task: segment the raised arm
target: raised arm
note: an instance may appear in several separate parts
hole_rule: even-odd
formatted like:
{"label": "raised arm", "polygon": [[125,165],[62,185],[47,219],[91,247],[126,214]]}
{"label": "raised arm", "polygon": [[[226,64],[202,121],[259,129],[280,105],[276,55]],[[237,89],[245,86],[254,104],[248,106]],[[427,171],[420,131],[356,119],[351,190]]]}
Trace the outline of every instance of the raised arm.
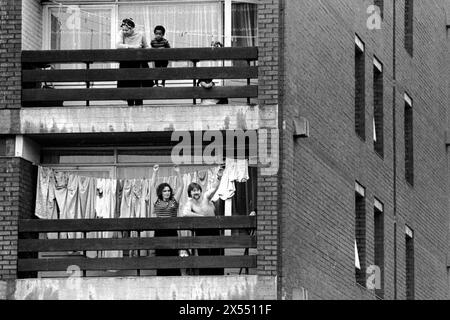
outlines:
{"label": "raised arm", "polygon": [[211,200],[217,191],[220,185],[223,174],[223,168],[221,167],[218,172],[217,175],[217,179],[209,190],[205,192],[205,196],[209,202]]}
{"label": "raised arm", "polygon": [[175,196],[174,197],[177,202],[179,202],[184,188],[184,185],[182,177],[180,171],[180,169],[177,165],[176,167],[175,165],[174,170],[177,174],[177,188],[175,192]]}
{"label": "raised arm", "polygon": [[153,172],[151,180],[151,188],[155,189],[156,187],[156,182],[159,169],[159,165],[155,164],[153,168]]}

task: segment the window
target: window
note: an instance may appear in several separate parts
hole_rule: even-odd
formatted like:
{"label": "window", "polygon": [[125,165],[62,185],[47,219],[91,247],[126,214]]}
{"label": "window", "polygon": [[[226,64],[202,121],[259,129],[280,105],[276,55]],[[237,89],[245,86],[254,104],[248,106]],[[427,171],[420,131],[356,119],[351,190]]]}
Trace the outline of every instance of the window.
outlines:
{"label": "window", "polygon": [[235,47],[246,47],[257,46],[257,5],[248,3],[232,3],[232,46]]}
{"label": "window", "polygon": [[366,220],[365,197],[365,188],[358,183],[356,183],[355,188],[355,231],[356,247],[357,257],[359,261],[359,268],[357,268],[355,263],[355,274],[356,282],[362,286],[366,287]]}
{"label": "window", "polygon": [[382,203],[375,198],[374,207],[374,262],[375,266],[379,267],[381,280],[379,278],[379,283],[381,284],[381,288],[376,288],[376,295],[381,298],[384,298],[384,207]]}
{"label": "window", "polygon": [[[62,4],[47,1],[44,7],[43,49],[63,50],[84,49],[114,49],[116,45],[120,22],[123,18],[132,17],[136,24],[136,30],[143,32],[149,42],[154,37],[153,30],[156,25],[164,25],[167,31],[165,36],[173,48],[204,47],[210,47],[212,42],[219,41],[228,46],[238,47],[249,46],[257,46],[257,7],[256,3],[235,2],[230,0],[222,1],[209,0],[203,1],[167,1],[163,2],[143,1],[105,1],[101,4],[89,3],[80,0],[68,2],[61,0]],[[96,81],[88,83],[91,88],[106,88],[115,87],[116,83]],[[232,65],[226,61],[202,61],[196,66],[203,67],[218,66],[223,64]],[[55,65],[55,69],[86,69],[86,64],[66,64],[64,65]],[[89,66],[91,69],[106,68],[117,68],[119,63],[96,63]],[[86,83],[68,83],[60,82],[55,86],[71,88],[85,87]],[[168,84],[192,86],[192,80],[170,80]],[[170,67],[185,67],[192,63],[184,61],[172,61]],[[227,85],[240,85],[243,81],[233,80],[228,80]],[[247,65],[247,61],[233,61],[236,66]],[[224,84],[224,80],[218,79],[219,83]],[[102,102],[91,102],[97,104]]]}
{"label": "window", "polygon": [[84,49],[110,49],[114,44],[114,40],[112,36],[113,18],[113,6],[109,5],[103,6],[73,5],[62,5],[58,6],[48,6],[48,11],[45,11],[48,18],[44,20],[47,28],[44,34],[44,49],[61,50]]}
{"label": "window", "polygon": [[413,41],[414,39],[413,34],[414,6],[414,0],[405,0],[404,24],[404,34],[405,32],[404,42],[405,48],[409,55],[413,57]]}
{"label": "window", "polygon": [[415,300],[415,269],[414,238],[414,234],[413,230],[406,226],[405,244],[406,248],[406,296],[407,300]]}
{"label": "window", "polygon": [[378,59],[374,58],[373,79],[374,105],[374,118],[373,125],[374,133],[373,137],[374,141],[374,149],[383,159],[384,155],[384,121],[383,98],[384,94],[383,79],[383,66]]}
{"label": "window", "polygon": [[405,177],[407,182],[412,186],[414,185],[414,159],[413,126],[413,102],[411,98],[406,94],[405,95],[404,118],[404,133],[405,155]]}
{"label": "window", "polygon": [[363,140],[365,140],[365,63],[364,44],[357,35],[355,38],[355,130],[357,135]]}
{"label": "window", "polygon": [[[159,164],[160,168],[158,174],[159,178],[158,183],[162,182],[165,178],[174,176],[171,154],[171,142],[166,142],[168,144],[150,147],[113,147],[97,148],[93,147],[79,148],[43,148],[41,155],[41,164],[59,171],[68,172],[86,177],[120,179],[151,179],[154,164]],[[257,201],[257,167],[248,167],[249,181],[235,184],[236,191],[231,206],[233,215],[249,215],[251,211],[256,211]],[[180,166],[182,175],[189,174],[195,180],[198,172],[217,167],[214,165],[184,165]],[[225,202],[219,199],[216,203],[216,215],[225,215]],[[181,203],[187,199],[187,188],[183,197]]]}
{"label": "window", "polygon": [[[169,1],[163,2],[141,1],[134,3],[130,1],[116,2],[112,1],[101,4],[87,4],[80,0],[68,3],[60,0],[63,4],[48,2],[44,5],[44,26],[43,49],[65,50],[74,49],[106,49],[115,48],[120,22],[123,18],[132,17],[136,24],[136,30],[144,32],[148,40],[153,38],[153,30],[155,26],[160,24],[166,26],[166,37],[174,48],[193,47],[210,47],[212,41],[220,41],[225,44],[225,38],[230,39],[228,44],[234,47],[257,46],[257,7],[255,3],[236,2],[227,0],[230,5],[225,6],[219,1]],[[229,27],[225,30],[225,20],[228,21]]]}
{"label": "window", "polygon": [[380,13],[382,19],[383,18],[384,10],[384,0],[374,0],[374,5],[375,5],[380,9]]}

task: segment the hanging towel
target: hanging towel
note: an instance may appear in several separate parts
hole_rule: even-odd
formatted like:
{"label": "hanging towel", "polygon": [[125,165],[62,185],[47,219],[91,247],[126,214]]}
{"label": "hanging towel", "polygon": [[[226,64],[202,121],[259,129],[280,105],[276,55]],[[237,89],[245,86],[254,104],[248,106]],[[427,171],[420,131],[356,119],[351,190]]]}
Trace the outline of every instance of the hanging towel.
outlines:
{"label": "hanging towel", "polygon": [[219,199],[226,200],[232,198],[236,192],[234,180],[236,179],[236,162],[232,159],[226,158],[226,164],[225,169],[218,189],[216,193],[213,197],[212,201],[215,202]]}

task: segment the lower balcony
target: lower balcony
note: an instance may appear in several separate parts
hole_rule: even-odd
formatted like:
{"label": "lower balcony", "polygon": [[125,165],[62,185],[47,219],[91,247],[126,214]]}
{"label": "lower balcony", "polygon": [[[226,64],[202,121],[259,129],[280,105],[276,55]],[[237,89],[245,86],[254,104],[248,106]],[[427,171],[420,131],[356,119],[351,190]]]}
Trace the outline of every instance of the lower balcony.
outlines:
{"label": "lower balcony", "polygon": [[[46,220],[36,219],[20,221],[19,231],[22,236],[19,240],[19,253],[18,272],[25,277],[46,276],[45,272],[65,272],[80,271],[79,276],[88,276],[89,271],[102,271],[115,270],[111,274],[122,271],[133,271],[138,276],[143,272],[149,270],[181,270],[181,274],[225,275],[224,269],[238,269],[240,274],[256,267],[256,254],[250,254],[250,249],[256,249],[256,217],[235,217],[185,218],[102,219],[86,220],[82,219],[72,220]],[[154,236],[161,233],[180,236]],[[224,255],[225,250],[229,253],[235,249],[233,255]]]}
{"label": "lower balcony", "polygon": [[[136,299],[140,300],[171,299],[221,299],[225,300],[248,299],[276,299],[276,280],[257,276],[257,257],[256,216],[233,217],[114,219],[74,220],[21,220],[19,224],[19,249],[18,272],[20,279],[15,282],[14,288],[9,290],[11,299],[52,299]],[[155,236],[160,232],[170,230],[180,236]]]}

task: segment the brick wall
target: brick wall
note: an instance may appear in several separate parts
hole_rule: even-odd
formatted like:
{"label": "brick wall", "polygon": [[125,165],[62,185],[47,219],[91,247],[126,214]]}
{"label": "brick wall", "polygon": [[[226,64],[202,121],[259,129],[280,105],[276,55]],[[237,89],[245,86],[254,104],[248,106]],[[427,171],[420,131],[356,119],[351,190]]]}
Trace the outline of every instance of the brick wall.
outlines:
{"label": "brick wall", "polygon": [[[279,138],[278,129],[270,130],[269,134],[259,134],[259,143],[268,143],[268,155],[271,155],[272,161],[271,166],[273,170],[260,169],[258,173],[258,197],[257,202],[258,224],[258,275],[273,277],[280,276],[280,266],[279,219],[279,180],[278,176]],[[276,118],[279,114],[271,111],[277,110],[279,101],[279,58],[280,42],[279,0],[265,0],[259,2],[258,7],[259,70],[259,94],[258,101],[262,114],[269,113]],[[266,159],[259,159],[265,162]]]}
{"label": "brick wall", "polygon": [[[442,177],[447,177],[447,162],[445,150],[441,145],[448,127],[445,117],[448,104],[448,73],[442,71],[446,69],[448,52],[446,46],[448,41],[445,29],[446,20],[444,7],[445,1],[414,1],[414,54],[412,58],[406,51],[402,32],[398,32],[398,73],[397,77],[398,83],[398,124],[402,122],[404,116],[403,109],[404,103],[403,96],[406,91],[413,98],[414,148],[414,189],[409,186],[405,179],[404,152],[403,129],[401,125],[398,131],[399,178],[398,201],[399,231],[399,266],[399,298],[405,299],[406,293],[405,223],[414,231],[415,275],[415,299],[448,299],[449,289],[447,285],[446,252],[448,248],[448,181]],[[403,25],[403,4],[398,2],[399,28]],[[420,21],[427,21],[426,25]]]}
{"label": "brick wall", "polygon": [[17,250],[18,228],[18,218],[30,218],[34,210],[34,202],[35,182],[37,178],[37,172],[34,166],[30,163],[20,158],[0,157],[0,280],[16,279],[17,275]]}
{"label": "brick wall", "polygon": [[21,104],[21,66],[20,62],[21,44],[21,1],[11,0],[0,0],[0,109],[9,108],[20,108]]}
{"label": "brick wall", "polygon": [[27,0],[22,2],[22,14],[23,18],[22,35],[22,42],[23,50],[40,50],[42,47],[42,23],[43,25],[42,16],[42,7],[39,0]]}
{"label": "brick wall", "polygon": [[[442,72],[445,68],[446,47],[445,18],[442,1],[415,2],[414,53],[413,59],[405,50],[403,29],[404,1],[397,2],[396,37],[397,84],[395,99],[395,154],[394,158],[393,101],[393,3],[384,1],[384,21],[380,30],[368,30],[366,9],[374,2],[353,0],[325,1],[285,1],[285,37],[284,74],[285,84],[282,109],[285,128],[282,140],[282,209],[281,242],[283,246],[282,269],[282,297],[291,298],[294,290],[301,288],[308,290],[310,299],[374,299],[374,293],[356,285],[354,265],[355,209],[354,185],[356,180],[366,188],[366,265],[374,265],[374,198],[384,204],[385,260],[385,299],[406,299],[405,223],[415,231],[415,293],[417,299],[448,299],[446,259],[448,226],[446,163],[444,142],[448,74]],[[366,87],[365,116],[365,143],[355,134],[355,92],[354,45],[355,32],[365,44]],[[373,138],[373,59],[375,55],[383,65],[384,95],[384,159],[375,153]],[[405,182],[403,120],[404,92],[409,92],[414,101],[414,126],[415,182],[413,189]],[[310,123],[310,137],[306,139],[293,139],[293,124],[291,119],[297,116],[306,117]],[[396,163],[396,179],[394,179],[394,163]],[[394,226],[397,232],[394,242]]]}

